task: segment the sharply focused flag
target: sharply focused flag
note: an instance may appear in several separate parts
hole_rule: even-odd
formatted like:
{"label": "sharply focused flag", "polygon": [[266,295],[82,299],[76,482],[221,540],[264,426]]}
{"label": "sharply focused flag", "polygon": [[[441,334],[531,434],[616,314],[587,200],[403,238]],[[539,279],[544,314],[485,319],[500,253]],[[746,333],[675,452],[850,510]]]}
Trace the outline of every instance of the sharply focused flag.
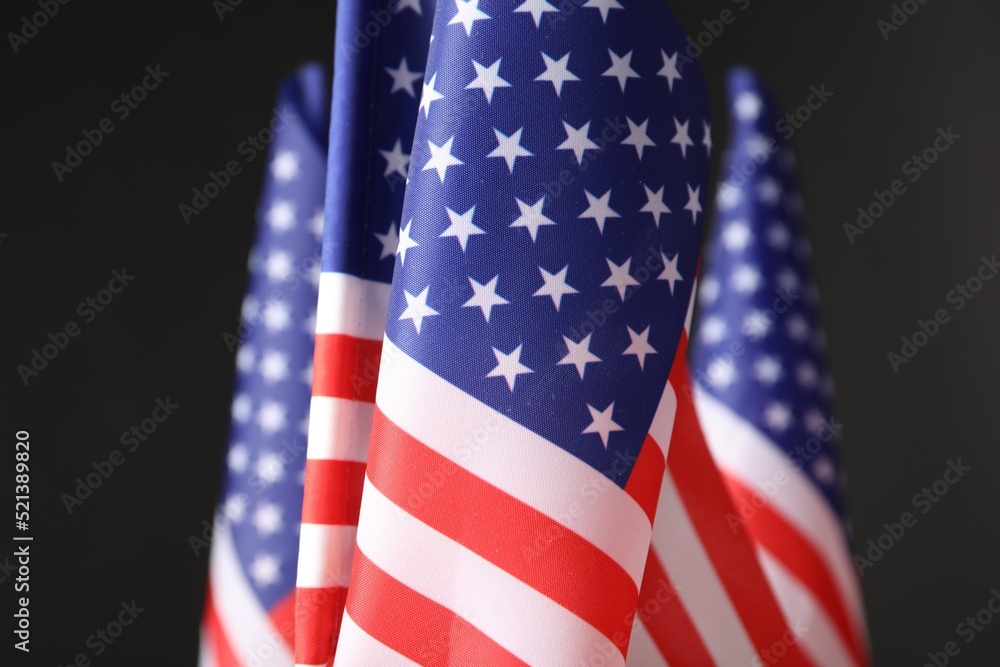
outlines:
{"label": "sharply focused flag", "polygon": [[329,100],[327,75],[320,65],[306,65],[280,86],[276,111],[282,120],[275,124],[256,236],[249,263],[249,288],[236,334],[225,335],[226,343],[236,354],[237,373],[226,478],[214,527],[207,599],[203,622],[200,662],[202,667],[238,667],[256,665],[291,667],[296,563],[305,465],[305,439],[313,356],[312,323],[315,317],[326,162],[326,135]]}
{"label": "sharply focused flag", "polygon": [[[674,403],[661,400],[685,321],[698,259],[710,148],[706,88],[697,67],[677,68],[686,36],[660,0],[591,1],[560,10],[545,0],[439,0],[426,67],[385,324],[368,460],[346,607],[335,653],[337,665],[624,665],[659,492]],[[361,370],[372,352],[365,308],[385,294],[369,289],[359,307],[330,326],[349,327]],[[383,256],[375,245],[366,257]]]}
{"label": "sharply focused flag", "polygon": [[423,73],[434,10],[432,0],[341,0],[338,4],[322,262],[316,324],[315,369],[311,405],[297,584],[295,662],[300,665],[327,665],[331,661],[345,603],[372,422],[373,407],[393,266],[398,249],[404,257],[408,247],[410,226],[399,224],[421,91],[434,81]]}
{"label": "sharply focused flag", "polygon": [[822,667],[864,666],[869,662],[860,585],[851,561],[838,440],[840,427],[833,418],[833,387],[824,358],[825,341],[819,320],[817,294],[809,267],[810,249],[803,226],[803,203],[797,187],[794,156],[778,129],[781,115],[771,96],[748,70],[736,70],[729,78],[732,118],[732,140],[717,199],[718,215],[706,256],[704,276],[699,291],[700,315],[693,339],[696,407],[707,443],[738,509],[728,520],[734,532],[745,532],[754,542],[762,568],[796,637],[778,649],[798,644],[812,664]]}

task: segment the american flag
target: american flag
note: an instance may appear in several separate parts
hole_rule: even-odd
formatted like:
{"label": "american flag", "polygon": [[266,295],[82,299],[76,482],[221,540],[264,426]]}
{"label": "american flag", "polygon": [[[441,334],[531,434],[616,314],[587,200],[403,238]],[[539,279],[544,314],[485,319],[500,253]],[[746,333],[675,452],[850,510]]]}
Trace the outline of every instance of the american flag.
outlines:
{"label": "american flag", "polygon": [[[664,468],[662,426],[672,421],[672,403],[661,401],[686,318],[698,257],[711,140],[705,86],[696,67],[677,68],[686,37],[661,1],[590,0],[561,11],[545,0],[440,0],[435,17],[398,236],[394,281],[388,299],[369,455],[346,606],[335,655],[338,665],[484,664],[539,665],[624,664]],[[336,278],[367,307],[378,302],[355,278]],[[368,261],[386,252],[372,244]],[[367,322],[367,310],[347,323]],[[343,222],[330,214],[327,228]]]}
{"label": "american flag", "polygon": [[754,543],[762,568],[782,610],[796,634],[791,644],[800,645],[808,664],[827,667],[868,665],[867,640],[859,582],[850,557],[838,439],[840,428],[833,415],[833,389],[824,358],[825,342],[818,315],[817,291],[809,270],[810,247],[803,228],[803,202],[796,184],[794,155],[776,128],[780,109],[752,72],[740,69],[731,74],[728,84],[732,111],[732,139],[717,199],[718,211],[699,292],[700,316],[693,342],[692,366],[695,378],[695,402],[705,438],[738,510],[729,520],[734,531],[745,532]]}
{"label": "american flag", "polygon": [[426,84],[424,73],[434,8],[430,0],[342,0],[338,5],[322,264],[316,325],[315,372],[311,403],[297,586],[295,661],[298,665],[328,665],[332,659],[347,593],[374,408],[374,400],[394,261],[400,241],[410,229],[399,224],[419,103]]}
{"label": "american flag", "polygon": [[269,152],[266,183],[258,218],[257,237],[249,258],[249,286],[238,328],[225,338],[233,348],[238,340],[236,384],[223,496],[214,523],[207,601],[202,623],[201,667],[235,667],[247,665],[292,665],[295,578],[305,459],[305,440],[313,357],[313,332],[319,276],[320,232],[325,181],[327,116],[329,105],[327,73],[318,65],[306,65],[280,86],[277,106],[289,123],[276,131]]}

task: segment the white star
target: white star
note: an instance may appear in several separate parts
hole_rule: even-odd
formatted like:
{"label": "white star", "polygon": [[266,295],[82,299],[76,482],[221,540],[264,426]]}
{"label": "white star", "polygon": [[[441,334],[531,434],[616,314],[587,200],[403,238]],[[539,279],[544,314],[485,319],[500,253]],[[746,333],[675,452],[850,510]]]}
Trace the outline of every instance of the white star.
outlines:
{"label": "white star", "polygon": [[260,535],[266,536],[279,532],[283,526],[281,508],[277,505],[272,503],[262,502],[254,512],[251,520]]}
{"label": "white star", "polygon": [[580,81],[579,77],[568,70],[568,62],[570,55],[568,51],[563,57],[558,60],[553,59],[544,53],[541,54],[546,68],[545,71],[534,79],[536,81],[549,81],[554,87],[557,97],[561,97],[561,89],[564,83],[568,81]]}
{"label": "white star", "polygon": [[822,413],[818,408],[812,408],[804,415],[803,422],[805,427],[808,432],[817,435],[827,426],[827,422]]}
{"label": "white star", "polygon": [[412,85],[423,76],[423,72],[413,71],[409,69],[406,57],[404,54],[398,68],[385,67],[386,72],[392,77],[393,81],[390,94],[401,90],[406,92],[410,97],[416,99],[416,90]]}
{"label": "white star", "polygon": [[779,288],[787,292],[795,292],[799,287],[801,282],[797,273],[792,268],[788,268],[781,271],[776,277],[776,282]]}
{"label": "white star", "polygon": [[647,203],[640,209],[640,212],[647,212],[653,215],[655,223],[658,229],[662,214],[672,212],[665,203],[663,197],[664,197],[665,185],[655,192],[643,183],[647,199]]}
{"label": "white star", "polygon": [[505,160],[511,174],[513,171],[515,162],[517,157],[524,157],[535,155],[520,145],[521,136],[524,128],[523,127],[508,136],[495,128],[494,129],[498,145],[487,157],[499,157]]}
{"label": "white star", "polygon": [[792,419],[792,415],[788,407],[781,403],[775,402],[769,405],[764,411],[763,417],[767,426],[776,431],[783,431],[787,429],[791,423]]}
{"label": "white star", "polygon": [[268,221],[272,228],[278,231],[285,231],[291,228],[295,222],[295,208],[289,201],[279,201],[272,205],[268,211],[267,215]]}
{"label": "white star", "polygon": [[816,386],[819,380],[819,376],[815,366],[808,362],[802,362],[796,369],[796,378],[798,383],[805,388],[811,388]]}
{"label": "white star", "polygon": [[683,78],[677,67],[677,61],[678,53],[675,52],[673,55],[668,57],[665,52],[661,50],[663,62],[663,66],[656,75],[666,77],[668,84],[668,88],[671,93],[675,81]]}
{"label": "white star", "polygon": [[287,182],[292,180],[297,177],[300,171],[299,166],[299,157],[292,151],[285,150],[278,153],[270,165],[271,172],[278,181]]}
{"label": "white star", "polygon": [[431,155],[422,170],[425,171],[432,169],[436,170],[442,183],[444,182],[447,169],[450,166],[462,165],[465,163],[450,153],[455,136],[452,136],[443,144],[439,146],[432,141],[428,140],[428,145]]}
{"label": "white star", "polygon": [[430,108],[433,102],[444,98],[444,95],[435,90],[436,72],[429,81],[425,81],[422,87],[422,93],[418,111],[423,110],[426,119],[428,117]]}
{"label": "white star", "polygon": [[736,100],[734,104],[734,108],[739,119],[743,121],[753,121],[758,118],[762,104],[760,98],[751,92],[743,92]]}
{"label": "white star", "polygon": [[599,146],[587,137],[589,130],[590,120],[578,129],[573,127],[568,123],[563,121],[564,129],[567,135],[567,139],[563,143],[556,147],[559,150],[572,150],[578,163],[581,165],[585,150],[590,149],[599,149]]}
{"label": "white star", "polygon": [[745,221],[739,220],[728,223],[722,233],[722,237],[723,243],[728,250],[735,251],[743,250],[749,243],[752,236],[749,228]]}
{"label": "white star", "polygon": [[249,396],[243,395],[239,395],[233,401],[231,410],[232,416],[236,421],[243,422],[248,421],[252,413],[252,402]]}
{"label": "white star", "polygon": [[649,344],[648,339],[651,328],[649,325],[641,334],[635,331],[630,327],[626,327],[632,342],[623,353],[623,355],[636,355],[641,369],[644,369],[644,363],[646,356],[653,354],[657,354],[657,351]]}
{"label": "white star", "polygon": [[388,231],[384,234],[374,232],[374,234],[382,246],[379,259],[383,259],[396,255],[400,240],[397,224],[391,222]]}
{"label": "white star", "polygon": [[267,485],[273,484],[282,478],[284,474],[284,465],[279,456],[271,452],[266,452],[258,458],[255,468],[255,473],[257,477]]}
{"label": "white star", "polygon": [[410,159],[410,155],[403,152],[401,146],[401,141],[397,139],[394,146],[391,150],[378,150],[387,163],[383,176],[388,176],[393,173],[398,173],[401,177],[406,178]]}
{"label": "white star", "polygon": [[402,12],[403,9],[409,8],[413,10],[417,15],[422,15],[422,9],[420,4],[420,0],[399,0],[397,7],[396,13]]}
{"label": "white star", "polygon": [[522,4],[517,7],[514,12],[530,13],[536,25],[536,28],[540,28],[540,23],[543,13],[548,12],[558,12],[559,9],[545,0],[525,0]]}
{"label": "white star", "polygon": [[520,358],[523,344],[516,347],[510,354],[506,354],[496,348],[492,348],[498,365],[488,373],[486,377],[504,377],[509,387],[510,391],[513,391],[517,375],[533,373],[534,371],[521,363]]}
{"label": "white star", "polygon": [[292,260],[290,253],[283,251],[271,251],[268,255],[265,261],[265,272],[269,279],[275,281],[281,281],[287,279],[291,274],[293,269]]}
{"label": "white star", "polygon": [[448,25],[461,24],[465,29],[467,36],[471,36],[471,30],[475,21],[491,19],[491,17],[478,9],[479,0],[455,0],[457,11],[453,18],[449,21]]}
{"label": "white star", "polygon": [[313,381],[314,366],[311,362],[301,373],[299,378],[305,385],[311,386]]}
{"label": "white star", "polygon": [[310,229],[317,239],[318,240],[322,240],[323,233],[324,215],[323,209],[318,209],[309,222]]}
{"label": "white star", "polygon": [[253,371],[256,361],[256,351],[249,345],[242,345],[237,353],[236,362],[238,369],[246,373]]}
{"label": "white star", "polygon": [[440,234],[440,238],[449,237],[456,237],[463,252],[466,250],[469,237],[473,235],[479,235],[487,233],[472,223],[472,219],[475,211],[475,206],[473,206],[464,213],[460,214],[447,207],[446,210],[450,220],[450,224],[448,228]]}
{"label": "white star", "polygon": [[773,384],[779,380],[782,374],[781,366],[777,358],[770,356],[764,356],[757,360],[754,365],[754,370],[756,378],[761,382],[767,384]]}
{"label": "white star", "polygon": [[588,0],[583,5],[583,7],[595,8],[601,13],[602,21],[606,25],[609,12],[612,9],[624,9],[622,5],[616,0]]}
{"label": "white star", "polygon": [[245,444],[239,443],[233,445],[230,449],[227,456],[227,464],[230,469],[237,473],[244,473],[249,462],[249,453]]}
{"label": "white star", "polygon": [[735,269],[730,277],[730,281],[733,288],[738,292],[744,294],[748,294],[753,292],[758,288],[761,278],[760,274],[750,266],[744,264]]}
{"label": "white star", "polygon": [[797,314],[787,321],[786,328],[788,334],[794,341],[803,342],[809,338],[810,332],[809,324],[803,316]]}
{"label": "white star", "polygon": [[243,519],[245,515],[246,505],[246,496],[242,494],[228,497],[222,505],[221,510],[223,515],[231,521],[235,523],[240,523]]}
{"label": "white star", "polygon": [[250,575],[258,586],[265,586],[272,585],[277,582],[280,569],[280,562],[277,557],[269,554],[258,554],[250,565]]}
{"label": "white star", "polygon": [[728,183],[723,183],[719,185],[716,197],[716,202],[720,210],[729,210],[735,207],[740,202],[740,192],[738,188]]}
{"label": "white star", "polygon": [[264,353],[260,365],[260,372],[262,377],[268,382],[276,382],[282,380],[287,377],[289,370],[288,366],[289,362],[287,355],[273,350]]}
{"label": "white star", "polygon": [[570,338],[563,336],[567,349],[567,354],[556,365],[574,365],[578,372],[580,379],[584,379],[586,363],[597,363],[602,361],[601,359],[589,351],[590,341],[592,334],[588,334],[583,340],[578,343],[573,342]]}
{"label": "white star", "polygon": [[271,401],[267,401],[262,404],[257,416],[258,424],[265,433],[273,433],[284,427],[286,422],[286,411],[283,405],[279,403]]}
{"label": "white star", "polygon": [[269,301],[265,306],[263,310],[263,315],[265,327],[269,330],[274,331],[278,331],[286,329],[290,322],[291,316],[289,307],[281,301]]}
{"label": "white star", "polygon": [[770,329],[773,322],[764,311],[757,310],[753,310],[744,317],[742,321],[742,331],[744,335],[751,336],[757,339],[767,334]]}
{"label": "white star", "polygon": [[722,390],[727,388],[736,380],[737,374],[737,370],[734,362],[732,358],[720,358],[715,359],[708,367],[707,372],[708,381],[714,388]]}
{"label": "white star", "polygon": [[564,295],[578,293],[578,291],[567,284],[566,279],[568,268],[568,264],[555,274],[547,272],[544,268],[538,267],[543,279],[543,286],[536,291],[532,296],[550,296],[558,313],[561,305],[561,300]]}
{"label": "white star", "polygon": [[648,135],[648,127],[649,119],[645,120],[641,124],[637,125],[627,117],[627,121],[630,131],[629,136],[622,140],[622,144],[635,146],[640,160],[642,159],[643,152],[645,147],[650,146],[655,147],[656,145]]}
{"label": "white star", "polygon": [[812,465],[813,473],[816,478],[827,485],[832,485],[837,479],[836,468],[827,455],[816,458]]}
{"label": "white star", "polygon": [[664,265],[664,269],[656,280],[663,280],[668,281],[671,295],[673,295],[676,282],[685,280],[678,269],[679,253],[675,253],[674,257],[668,260],[665,253],[661,252],[661,259]]}
{"label": "white star", "polygon": [[520,215],[516,220],[511,223],[510,227],[526,227],[533,242],[537,240],[538,231],[541,226],[556,225],[554,221],[544,215],[542,211],[545,199],[543,195],[538,201],[531,205],[519,199],[515,199],[520,210]]}
{"label": "white star", "polygon": [[786,227],[778,221],[770,226],[767,232],[768,240],[769,244],[776,249],[781,250],[787,248],[790,242],[790,234]]}
{"label": "white star", "polygon": [[607,448],[609,436],[613,432],[625,430],[613,420],[614,401],[608,406],[603,412],[597,409],[588,404],[587,407],[590,413],[592,421],[582,432],[583,434],[592,433],[598,433],[606,450]]}
{"label": "white star", "polygon": [[403,227],[399,236],[396,252],[400,257],[401,265],[405,264],[405,258],[407,250],[417,247],[421,245],[413,239],[410,234],[410,230],[412,226],[412,218],[405,227]]}
{"label": "white star", "polygon": [[608,218],[619,218],[621,217],[617,212],[610,208],[610,201],[611,191],[610,189],[603,195],[597,198],[589,192],[585,190],[585,194],[588,200],[588,208],[577,217],[582,218],[593,218],[596,222],[601,233],[603,233],[605,223]]}
{"label": "white star", "polygon": [[633,51],[630,51],[623,56],[619,56],[609,49],[609,53],[612,63],[611,67],[602,74],[602,76],[616,77],[624,94],[628,78],[640,78],[637,72],[631,68],[630,63]]}
{"label": "white star", "polygon": [[692,189],[691,185],[687,183],[688,197],[688,201],[684,208],[690,212],[692,216],[694,225],[697,223],[698,215],[703,212],[700,202],[700,187]]}
{"label": "white star", "polygon": [[473,291],[473,296],[463,304],[463,307],[479,307],[488,323],[492,308],[495,306],[509,304],[509,301],[496,293],[497,284],[499,275],[497,275],[488,282],[481,284],[469,276],[469,281]]}
{"label": "white star", "polygon": [[699,290],[699,297],[702,302],[708,304],[713,302],[718,298],[720,291],[720,283],[714,278],[709,277],[704,279],[701,283]]}
{"label": "white star", "polygon": [[706,319],[702,324],[700,328],[700,334],[703,341],[708,344],[716,344],[722,341],[727,333],[727,328],[725,322],[717,317],[711,316]]}
{"label": "white star", "polygon": [[602,283],[602,287],[613,287],[619,292],[621,300],[624,302],[626,293],[630,286],[638,286],[641,284],[629,274],[630,268],[631,258],[627,258],[622,265],[617,265],[609,259],[606,259],[610,272],[610,277]]}
{"label": "white star", "polygon": [[469,89],[479,89],[483,90],[488,103],[491,103],[492,97],[496,88],[503,87],[511,87],[510,83],[500,77],[499,70],[501,62],[499,57],[493,64],[487,67],[475,61],[471,61],[476,72],[476,77],[464,88]]}
{"label": "white star", "polygon": [[781,198],[782,190],[779,184],[772,178],[768,178],[761,181],[757,186],[757,192],[758,196],[762,202],[770,204],[777,204]]}
{"label": "white star", "polygon": [[678,119],[674,117],[675,128],[676,132],[670,143],[678,145],[682,152],[682,157],[686,158],[686,149],[695,145],[689,134],[689,127],[690,121],[686,121],[681,124]]}
{"label": "white star", "polygon": [[404,295],[407,301],[407,305],[403,312],[399,317],[399,321],[408,319],[412,321],[418,334],[421,332],[423,318],[440,315],[437,311],[427,305],[427,301],[429,290],[429,285],[417,295],[412,295],[408,290],[404,290]]}
{"label": "white star", "polygon": [[707,121],[703,121],[703,138],[702,143],[705,148],[708,155],[711,156],[712,149],[713,145],[712,141],[711,126]]}

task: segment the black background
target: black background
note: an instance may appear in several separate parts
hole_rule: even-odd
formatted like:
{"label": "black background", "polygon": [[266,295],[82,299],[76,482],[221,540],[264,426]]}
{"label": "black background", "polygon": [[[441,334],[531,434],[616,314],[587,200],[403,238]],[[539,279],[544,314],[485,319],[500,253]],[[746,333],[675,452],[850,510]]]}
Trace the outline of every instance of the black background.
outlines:
{"label": "black background", "polygon": [[[16,54],[3,39],[3,195],[0,247],[4,470],[12,465],[15,430],[31,431],[32,480],[31,662],[18,652],[12,664],[63,665],[88,648],[86,637],[113,619],[122,602],[134,600],[146,611],[94,664],[194,664],[207,558],[193,555],[187,541],[213,513],[225,446],[234,361],[221,336],[235,331],[264,160],[254,162],[187,226],[176,208],[235,154],[238,143],[268,123],[277,81],[306,59],[328,62],[332,51],[333,7],[319,2],[242,3],[220,21],[211,1],[151,3],[71,1]],[[723,74],[733,64],[752,64],[770,81],[789,110],[805,102],[811,86],[824,84],[835,95],[795,135],[844,433],[856,553],[913,506],[911,499],[959,459],[973,469],[864,575],[863,584],[877,664],[919,665],[951,639],[961,642],[955,665],[994,665],[1000,655],[1000,618],[966,644],[955,633],[957,624],[983,607],[1000,580],[997,551],[1000,462],[996,435],[1000,280],[987,285],[897,374],[885,357],[941,306],[949,289],[975,275],[981,257],[1000,252],[1000,139],[997,129],[1000,6],[986,0],[930,0],[886,41],[875,23],[892,12],[889,2],[753,0],[744,12],[727,0],[670,3],[693,36],[728,7],[737,15],[700,58],[714,95],[717,147],[725,141]],[[70,516],[59,497],[118,445],[121,433],[151,414],[156,398],[169,397],[182,407]],[[962,138],[867,231],[850,244],[842,226],[901,174],[902,163],[931,144],[939,128],[951,126]],[[77,304],[106,286],[113,270],[125,267],[136,279],[26,387],[15,369],[76,315]],[[147,64],[171,73],[74,171],[58,182],[49,164],[107,115],[112,100],[141,81]],[[0,30],[20,30],[21,17],[39,10],[34,2],[5,2]],[[15,597],[10,576],[0,586],[7,601]]]}

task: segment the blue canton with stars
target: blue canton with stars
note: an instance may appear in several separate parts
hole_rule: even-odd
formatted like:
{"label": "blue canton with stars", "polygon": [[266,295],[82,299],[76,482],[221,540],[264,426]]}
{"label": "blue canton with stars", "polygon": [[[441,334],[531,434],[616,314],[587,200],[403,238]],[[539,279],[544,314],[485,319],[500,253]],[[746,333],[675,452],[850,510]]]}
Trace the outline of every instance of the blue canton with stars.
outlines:
{"label": "blue canton with stars", "polygon": [[594,0],[557,7],[546,0],[440,0],[435,17],[411,157],[386,334],[398,347],[443,378],[588,463],[622,487],[626,484],[662,394],[682,330],[698,259],[711,146],[707,92],[697,64],[684,65],[685,34],[660,0]]}
{"label": "blue canton with stars", "polygon": [[781,117],[778,106],[753,73],[741,69],[730,73],[728,85],[732,109],[732,138],[717,196],[717,214],[706,253],[706,265],[699,292],[699,317],[693,342],[692,369],[700,386],[748,421],[786,453],[793,465],[799,465],[839,517],[844,517],[843,491],[836,438],[831,420],[833,389],[824,358],[825,342],[819,318],[817,292],[809,269],[810,249],[803,223],[804,206],[796,183],[794,154],[775,128]]}
{"label": "blue canton with stars", "polygon": [[349,274],[384,283],[391,282],[394,256],[399,238],[399,213],[402,209],[412,141],[422,87],[434,9],[434,0],[372,0],[342,4],[338,9],[336,72],[333,88],[326,211],[323,254],[323,271]]}
{"label": "blue canton with stars", "polygon": [[249,289],[243,308],[240,334],[243,338],[236,357],[237,371],[227,475],[218,519],[231,525],[238,556],[248,581],[267,610],[288,597],[294,590],[306,455],[307,419],[311,388],[315,320],[320,264],[320,238],[325,176],[327,115],[329,106],[327,75],[321,66],[306,65],[280,87],[277,106],[294,120],[274,135],[255,242],[249,259]]}

